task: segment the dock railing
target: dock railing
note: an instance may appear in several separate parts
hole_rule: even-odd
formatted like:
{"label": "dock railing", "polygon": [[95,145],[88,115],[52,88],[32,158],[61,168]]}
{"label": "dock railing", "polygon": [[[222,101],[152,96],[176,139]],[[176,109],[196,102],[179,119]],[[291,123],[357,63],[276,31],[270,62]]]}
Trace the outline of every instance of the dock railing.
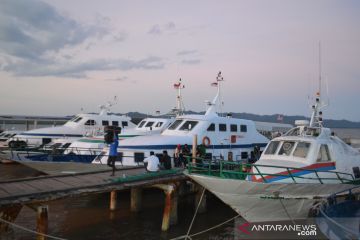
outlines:
{"label": "dock railing", "polygon": [[[190,160],[195,159],[188,156],[188,172],[191,173],[201,174],[223,178],[238,179],[244,180],[250,177],[250,181],[255,175],[256,181],[265,183],[272,182],[275,178],[276,180],[289,179],[293,183],[316,182],[322,184],[325,182],[329,182],[350,183],[355,180],[353,175],[349,173],[345,173],[336,171],[320,170],[311,169],[269,165],[259,164],[253,164],[237,161],[211,160],[207,160],[200,158],[195,158],[196,163],[195,164]],[[274,169],[279,169],[275,171]],[[266,172],[270,170],[273,171]]]}

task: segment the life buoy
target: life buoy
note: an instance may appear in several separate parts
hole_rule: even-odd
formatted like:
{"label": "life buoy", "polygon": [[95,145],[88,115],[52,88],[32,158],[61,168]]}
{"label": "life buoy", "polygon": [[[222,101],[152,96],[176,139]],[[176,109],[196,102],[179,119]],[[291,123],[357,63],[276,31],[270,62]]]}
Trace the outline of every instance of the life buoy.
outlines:
{"label": "life buoy", "polygon": [[207,147],[211,144],[211,142],[209,138],[210,137],[205,136],[204,138],[203,136],[202,143],[203,145]]}

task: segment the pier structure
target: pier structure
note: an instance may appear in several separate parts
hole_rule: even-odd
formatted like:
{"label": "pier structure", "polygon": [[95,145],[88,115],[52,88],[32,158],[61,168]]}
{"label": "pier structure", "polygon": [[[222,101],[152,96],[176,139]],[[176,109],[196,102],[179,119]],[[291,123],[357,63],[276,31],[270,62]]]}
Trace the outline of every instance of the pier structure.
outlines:
{"label": "pier structure", "polygon": [[[140,212],[142,209],[142,193],[144,188],[154,188],[161,189],[164,193],[165,202],[163,212],[163,217],[161,229],[166,232],[171,226],[177,224],[178,197],[189,193],[193,193],[197,196],[197,192],[201,187],[189,181],[188,177],[183,174],[181,169],[164,170],[154,173],[149,173],[142,167],[137,166],[135,167],[123,167],[116,172],[116,176],[110,177],[111,170],[104,170],[56,175],[51,175],[4,181],[0,181],[0,219],[13,223],[23,206],[27,206],[36,211],[36,217],[38,239],[45,239],[48,227],[49,202],[54,200],[76,196],[108,192],[110,196],[109,209],[112,216],[117,207],[118,202],[117,197],[122,190],[130,190],[131,203],[129,208],[134,212]],[[0,221],[0,233],[6,231],[9,225],[5,221]],[[187,192],[183,189],[186,184],[192,185]],[[199,198],[195,197],[194,206],[198,205]],[[204,212],[206,202],[204,202],[202,207]]]}

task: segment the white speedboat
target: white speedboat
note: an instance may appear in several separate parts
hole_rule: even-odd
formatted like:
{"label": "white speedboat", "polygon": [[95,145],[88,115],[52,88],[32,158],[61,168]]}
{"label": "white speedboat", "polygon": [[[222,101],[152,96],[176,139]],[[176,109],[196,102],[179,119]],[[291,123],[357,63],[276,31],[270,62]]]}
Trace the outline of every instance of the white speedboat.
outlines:
{"label": "white speedboat", "polygon": [[102,105],[100,114],[88,114],[82,113],[77,115],[62,126],[35,129],[18,134],[8,140],[8,144],[10,148],[29,147],[38,147],[47,144],[56,139],[66,139],[68,143],[69,143],[82,137],[95,135],[103,132],[104,126],[119,126],[123,128],[134,128],[136,125],[132,123],[130,118],[126,116],[120,116],[107,113],[112,105],[110,102],[108,106]]}
{"label": "white speedboat", "polygon": [[[254,164],[236,164],[232,162],[221,162],[216,173],[209,167],[209,174],[202,174],[197,166],[191,167],[187,173],[190,177],[213,193],[230,206],[249,222],[284,221],[288,220],[309,218],[310,210],[315,204],[333,193],[350,188],[354,184],[359,183],[360,175],[360,153],[346,144],[342,140],[331,133],[330,129],[323,127],[321,109],[324,105],[321,100],[318,92],[310,121],[300,121],[298,126],[289,131],[283,136],[274,139],[268,144],[259,161]],[[250,171],[246,170],[247,166]]]}
{"label": "white speedboat", "polygon": [[[219,116],[216,112],[217,107],[221,106],[222,102],[219,100],[220,94],[220,87],[222,80],[221,73],[219,73],[216,83],[212,84],[217,86],[217,93],[213,101],[209,105],[208,109],[204,115],[184,115],[176,117],[176,120],[165,130],[160,134],[148,136],[142,136],[121,141],[118,148],[119,155],[117,164],[130,165],[136,165],[141,164],[145,157],[150,156],[150,151],[154,151],[160,155],[165,149],[171,157],[173,156],[176,146],[179,144],[183,146],[187,144],[191,150],[194,134],[199,140],[198,144],[203,143],[206,148],[207,158],[214,159],[221,159],[230,157],[235,161],[247,160],[256,146],[263,149],[269,140],[258,132],[253,121]],[[105,149],[104,153],[93,161],[93,163],[100,164],[106,164],[108,150]]]}
{"label": "white speedboat", "polygon": [[[120,141],[122,140],[140,136],[147,136],[161,133],[175,120],[175,116],[179,116],[183,114],[184,110],[182,95],[182,90],[184,86],[180,79],[174,86],[177,92],[176,99],[176,105],[168,115],[168,117],[154,117],[146,118],[140,121],[138,125],[134,128],[129,129],[125,129],[117,136]],[[84,137],[79,139],[75,141],[69,146],[67,148],[64,153],[67,154],[86,155],[90,155],[93,160],[95,156],[101,153],[106,146],[104,139],[104,135],[97,135],[99,136],[88,137]]]}

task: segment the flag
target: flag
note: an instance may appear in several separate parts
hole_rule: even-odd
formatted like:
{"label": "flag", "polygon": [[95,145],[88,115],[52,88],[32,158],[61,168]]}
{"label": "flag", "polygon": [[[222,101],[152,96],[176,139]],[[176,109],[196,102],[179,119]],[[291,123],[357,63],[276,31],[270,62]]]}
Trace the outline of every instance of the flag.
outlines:
{"label": "flag", "polygon": [[218,85],[218,83],[217,82],[213,82],[212,84],[211,82],[211,86],[217,87]]}
{"label": "flag", "polygon": [[179,89],[181,85],[181,83],[177,83],[177,85],[175,82],[174,87],[175,89]]}

